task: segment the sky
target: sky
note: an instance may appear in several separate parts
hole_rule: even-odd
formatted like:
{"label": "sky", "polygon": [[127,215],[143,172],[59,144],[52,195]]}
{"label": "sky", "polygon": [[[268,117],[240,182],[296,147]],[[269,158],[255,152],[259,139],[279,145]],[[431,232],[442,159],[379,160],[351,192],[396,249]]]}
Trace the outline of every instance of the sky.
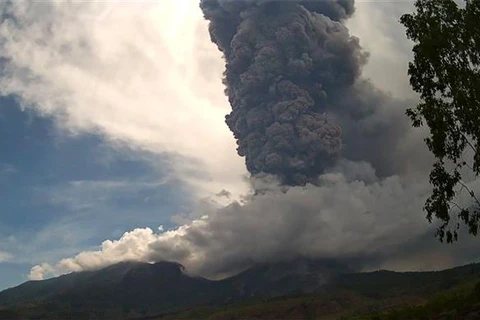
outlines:
{"label": "sky", "polygon": [[[233,191],[229,179],[241,185],[245,171],[233,148],[234,143],[223,123],[223,115],[227,109],[220,82],[220,64],[203,77],[201,90],[195,85],[201,65],[220,57],[213,49],[204,53],[201,61],[191,63],[193,51],[208,51],[209,42],[199,43],[195,35],[200,31],[200,19],[190,17],[198,14],[196,6],[191,3],[183,5],[170,1],[153,2],[112,2],[94,3],[36,2],[31,6],[21,3],[13,9],[28,22],[29,15],[43,14],[48,17],[60,28],[54,35],[38,34],[34,30],[38,21],[32,20],[28,29],[17,33],[22,39],[8,40],[2,46],[4,57],[15,55],[14,69],[31,66],[41,79],[29,93],[15,86],[6,74],[1,81],[3,97],[0,101],[1,140],[0,171],[2,193],[0,206],[0,289],[26,281],[30,267],[41,262],[57,260],[97,246],[104,240],[118,238],[125,232],[138,227],[156,229],[176,226],[171,217],[189,215],[193,202],[227,188]],[[76,44],[84,36],[97,43],[96,51],[78,60]],[[36,37],[43,37],[49,47],[25,49],[23,43],[32,41]],[[192,157],[198,148],[219,152],[215,157],[199,159]],[[61,46],[74,46],[64,55],[65,61],[55,60]],[[5,21],[0,30],[2,40],[9,38],[12,33]],[[171,39],[184,37],[190,42],[186,46]],[[43,69],[53,62],[52,73],[45,74]],[[76,21],[69,21],[71,14],[78,16]],[[120,39],[115,38],[115,33],[121,33]],[[82,30],[87,24],[92,30]],[[118,30],[119,20],[124,27]],[[228,162],[228,168],[220,165]],[[199,122],[197,131],[194,122]],[[163,23],[156,22],[170,18]]]}
{"label": "sky", "polygon": [[183,199],[181,183],[172,179],[159,167],[152,167],[151,162],[159,163],[157,157],[147,152],[133,152],[126,147],[112,147],[105,143],[102,137],[94,134],[82,134],[74,136],[67,136],[59,130],[51,119],[41,116],[33,110],[22,110],[13,98],[2,98],[0,114],[2,140],[0,162],[1,195],[0,238],[0,280],[3,287],[21,282],[25,277],[31,265],[43,260],[56,259],[60,256],[73,254],[83,249],[95,246],[106,238],[115,238],[134,227],[150,227],[155,229],[162,225],[171,227],[170,214],[181,212],[190,199]]}
{"label": "sky", "polygon": [[[97,268],[128,259],[145,261],[174,260],[182,262],[191,273],[214,277],[228,274],[252,263],[299,254],[309,256],[373,261],[370,267],[384,266],[399,269],[430,269],[446,267],[474,259],[473,239],[463,243],[464,255],[440,246],[426,235],[434,237],[421,209],[428,187],[425,169],[430,162],[427,151],[418,150],[406,165],[405,173],[379,179],[366,163],[343,162],[341,172],[323,176],[324,187],[293,188],[285,195],[273,185],[260,180],[249,182],[243,159],[237,155],[235,142],[223,119],[230,109],[221,81],[224,65],[221,54],[210,41],[208,23],[204,21],[196,0],[161,0],[157,1],[47,2],[15,2],[11,5],[0,4],[5,19],[0,26],[0,57],[3,65],[0,78],[0,289],[64,273]],[[350,31],[371,55],[362,75],[394,98],[416,100],[410,89],[406,72],[412,44],[406,39],[398,18],[413,8],[410,1],[357,1],[357,12],[347,23]],[[408,151],[421,145],[422,132],[412,131],[401,147]],[[252,182],[271,190],[265,197],[251,197]],[[351,180],[360,171],[363,178]],[[388,252],[394,253],[391,259],[384,259]],[[352,217],[352,211],[363,213]]]}

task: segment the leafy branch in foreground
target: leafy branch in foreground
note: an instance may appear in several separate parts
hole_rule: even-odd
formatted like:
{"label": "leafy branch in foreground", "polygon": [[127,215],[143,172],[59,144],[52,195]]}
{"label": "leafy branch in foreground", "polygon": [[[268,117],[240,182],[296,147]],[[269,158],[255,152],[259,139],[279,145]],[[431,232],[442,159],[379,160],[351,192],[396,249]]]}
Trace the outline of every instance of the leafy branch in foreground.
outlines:
{"label": "leafy branch in foreground", "polygon": [[[413,50],[414,59],[409,65],[410,84],[415,91],[420,94],[420,103],[406,112],[415,127],[427,125],[431,133],[424,141],[436,159],[430,174],[430,182],[433,187],[433,192],[427,200],[424,207],[427,213],[427,218],[431,223],[435,216],[441,223],[436,234],[441,241],[453,242],[457,240],[461,221],[467,226],[471,234],[477,235],[479,230],[480,210],[480,203],[474,191],[464,179],[467,171],[477,177],[480,173],[480,9],[480,0],[467,0],[464,6],[460,6],[453,0],[416,0],[416,13],[403,15],[400,21],[406,28],[407,37],[415,43]],[[454,201],[465,191],[470,198],[469,204],[462,205]]]}

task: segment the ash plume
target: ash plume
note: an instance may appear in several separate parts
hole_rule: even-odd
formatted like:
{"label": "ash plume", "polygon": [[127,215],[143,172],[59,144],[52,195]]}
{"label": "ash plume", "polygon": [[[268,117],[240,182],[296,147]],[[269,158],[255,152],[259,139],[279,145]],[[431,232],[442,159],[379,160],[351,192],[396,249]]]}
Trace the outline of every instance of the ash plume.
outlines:
{"label": "ash plume", "polygon": [[[206,19],[210,21],[210,34],[212,40],[223,54],[226,62],[224,82],[232,111],[226,117],[226,122],[237,141],[239,155],[245,156],[247,168],[252,175],[263,173],[272,174],[278,177],[283,185],[303,185],[316,182],[319,175],[335,164],[340,157],[349,157],[353,160],[371,160],[375,167],[375,159],[369,159],[358,155],[367,139],[371,150],[377,149],[374,144],[395,145],[385,141],[371,130],[368,134],[360,127],[364,124],[376,129],[387,129],[391,125],[383,119],[373,123],[364,119],[375,119],[374,115],[384,97],[359,79],[362,67],[367,62],[367,55],[362,49],[357,38],[351,36],[343,22],[354,13],[354,0],[305,1],[246,0],[201,0],[200,6]],[[358,128],[344,130],[343,125],[350,125],[358,123]],[[344,141],[352,141],[352,149],[344,145]]]}

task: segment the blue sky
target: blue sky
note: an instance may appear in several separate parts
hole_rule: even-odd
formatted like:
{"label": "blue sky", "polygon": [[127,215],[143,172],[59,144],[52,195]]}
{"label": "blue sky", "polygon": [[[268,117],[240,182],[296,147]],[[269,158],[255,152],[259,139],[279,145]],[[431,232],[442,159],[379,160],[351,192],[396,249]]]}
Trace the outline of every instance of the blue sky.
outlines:
{"label": "blue sky", "polygon": [[14,255],[9,261],[0,264],[0,288],[4,288],[24,281],[32,264],[59,259],[98,245],[106,239],[117,238],[127,231],[139,227],[150,227],[154,230],[163,224],[166,228],[173,226],[169,216],[181,212],[188,202],[182,195],[180,183],[173,181],[165,181],[165,174],[151,162],[160,162],[159,158],[147,153],[132,150],[125,147],[113,148],[103,141],[101,136],[90,134],[69,135],[65,131],[59,130],[51,119],[39,116],[34,110],[22,110],[13,98],[0,98],[0,187],[0,250]]}
{"label": "blue sky", "polygon": [[0,3],[0,13],[5,10],[7,19],[0,29],[0,59],[3,63],[0,78],[0,209],[0,289],[24,281],[32,266],[47,263],[54,265],[59,261],[85,251],[99,249],[103,241],[119,239],[126,232],[139,228],[150,228],[159,233],[158,226],[169,229],[192,218],[193,205],[226,189],[237,196],[246,190],[244,160],[236,155],[234,138],[223,121],[229,108],[221,81],[223,66],[220,53],[211,43],[196,0],[181,2],[171,0],[157,2],[24,2]]}

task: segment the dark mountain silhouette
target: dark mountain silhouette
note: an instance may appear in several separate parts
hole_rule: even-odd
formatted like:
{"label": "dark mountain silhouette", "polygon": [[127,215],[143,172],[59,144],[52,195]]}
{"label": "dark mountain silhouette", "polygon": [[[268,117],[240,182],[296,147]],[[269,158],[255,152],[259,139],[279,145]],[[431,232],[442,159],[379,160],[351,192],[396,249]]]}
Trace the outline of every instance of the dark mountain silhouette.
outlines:
{"label": "dark mountain silhouette", "polygon": [[295,293],[304,293],[319,292],[328,282],[342,274],[352,273],[352,270],[342,264],[331,261],[320,261],[305,259],[297,259],[295,260],[257,265],[231,278],[224,280],[228,288],[234,292],[237,297],[252,297],[256,296],[267,297],[271,297],[282,296]]}
{"label": "dark mountain silhouette", "polygon": [[[393,305],[412,300],[419,301],[442,290],[449,290],[465,282],[473,284],[480,278],[480,265],[475,264],[439,272],[421,272],[401,273],[386,271],[367,273],[354,273],[345,266],[334,262],[297,259],[290,261],[257,265],[235,276],[223,280],[215,281],[188,275],[180,264],[169,262],[161,262],[153,264],[134,262],[123,262],[100,270],[74,273],[42,281],[30,281],[0,293],[0,319],[37,318],[43,319],[146,318],[202,318],[205,313],[195,311],[208,308],[209,312],[238,304],[255,303],[254,311],[259,312],[261,318],[269,314],[279,317],[283,312],[287,315],[303,317],[305,312],[336,314],[365,307]],[[283,305],[290,305],[289,310],[284,310]],[[249,318],[248,312],[242,316]]]}
{"label": "dark mountain silhouette", "polygon": [[99,270],[74,273],[42,281],[29,281],[17,287],[0,292],[0,309],[31,309],[34,314],[44,318],[61,311],[60,316],[75,314],[78,318],[93,314],[102,318],[107,317],[106,313],[125,314],[132,312],[136,315],[157,314],[164,311],[197,306],[214,306],[254,297],[273,297],[294,293],[303,293],[319,291],[331,278],[348,269],[335,264],[300,259],[287,262],[258,265],[233,277],[218,281],[214,281],[199,277],[189,276],[181,265],[173,262],[159,262],[154,264],[135,262],[124,262]]}

